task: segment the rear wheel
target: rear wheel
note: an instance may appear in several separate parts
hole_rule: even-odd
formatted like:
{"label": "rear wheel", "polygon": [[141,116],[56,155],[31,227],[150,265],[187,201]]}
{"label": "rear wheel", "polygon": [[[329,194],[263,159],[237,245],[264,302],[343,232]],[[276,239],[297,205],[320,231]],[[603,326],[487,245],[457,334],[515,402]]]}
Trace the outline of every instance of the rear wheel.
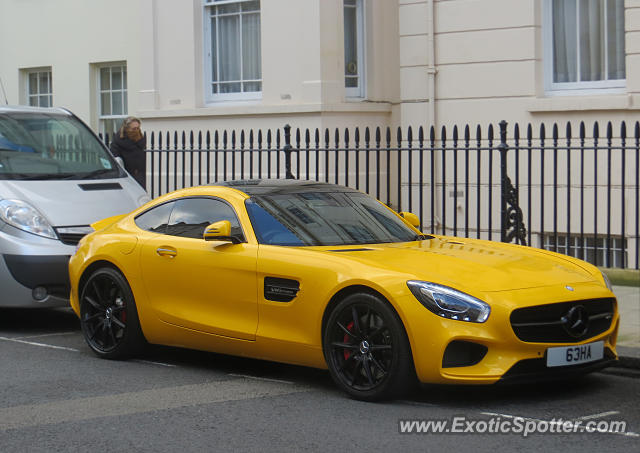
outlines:
{"label": "rear wheel", "polygon": [[139,323],[137,311],[132,291],[124,276],[118,271],[109,267],[103,267],[93,272],[82,289],[80,297],[80,318],[83,335],[88,345],[95,354],[101,357],[111,359],[126,358],[138,352],[144,341]]}
{"label": "rear wheel", "polygon": [[339,387],[356,399],[372,401],[400,396],[409,389],[416,380],[410,346],[403,325],[394,310],[377,296],[367,293],[356,293],[345,298],[332,310],[325,327],[323,346],[325,357],[332,377]]}

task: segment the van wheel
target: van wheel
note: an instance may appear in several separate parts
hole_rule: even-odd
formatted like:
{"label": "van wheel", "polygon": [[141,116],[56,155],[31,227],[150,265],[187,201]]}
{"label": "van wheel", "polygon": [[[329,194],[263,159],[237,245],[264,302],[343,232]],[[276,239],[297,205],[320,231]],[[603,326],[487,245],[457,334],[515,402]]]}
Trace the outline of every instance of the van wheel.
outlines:
{"label": "van wheel", "polygon": [[80,297],[80,318],[82,333],[91,350],[99,357],[110,359],[119,359],[129,357],[139,351],[144,342],[144,338],[140,326],[134,298],[130,287],[124,276],[118,271],[110,267],[102,267],[93,272],[82,289]]}

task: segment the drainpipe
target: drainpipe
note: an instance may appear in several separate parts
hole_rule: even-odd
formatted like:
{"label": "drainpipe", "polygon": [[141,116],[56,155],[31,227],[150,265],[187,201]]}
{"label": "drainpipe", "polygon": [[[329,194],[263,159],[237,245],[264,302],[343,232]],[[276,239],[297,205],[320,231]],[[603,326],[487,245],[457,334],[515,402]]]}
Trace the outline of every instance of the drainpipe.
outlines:
{"label": "drainpipe", "polygon": [[435,11],[434,0],[428,0],[427,14],[428,14],[427,22],[428,44],[428,65],[427,69],[428,79],[429,105],[429,119],[434,128],[436,127],[436,117],[435,94],[435,77],[437,72],[435,62],[435,37],[434,39],[435,21],[434,17]]}
{"label": "drainpipe", "polygon": [[[435,83],[435,79],[437,71],[435,63],[435,39],[434,35],[435,27],[435,9],[434,0],[427,0],[427,31],[428,35],[427,54],[428,60],[427,64],[428,86],[429,117],[430,125],[426,126],[433,126],[437,137],[438,131],[436,126]],[[441,222],[441,215],[444,208],[444,200],[441,202],[436,201],[433,223],[437,234],[439,228],[442,228],[441,233],[446,235],[446,227]],[[436,169],[440,167],[440,158],[438,153],[435,158]],[[440,173],[438,170],[434,183],[437,184],[445,181],[439,181],[440,177]],[[426,133],[429,134],[429,128]]]}

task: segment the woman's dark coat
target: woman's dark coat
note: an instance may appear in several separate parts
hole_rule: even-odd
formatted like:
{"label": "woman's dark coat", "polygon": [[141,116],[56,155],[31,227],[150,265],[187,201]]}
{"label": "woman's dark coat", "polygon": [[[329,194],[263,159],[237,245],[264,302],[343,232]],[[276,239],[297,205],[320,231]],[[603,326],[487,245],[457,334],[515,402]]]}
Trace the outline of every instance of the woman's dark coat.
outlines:
{"label": "woman's dark coat", "polygon": [[142,187],[146,189],[146,156],[145,152],[146,146],[146,137],[144,136],[139,140],[134,142],[126,136],[122,138],[116,133],[110,146],[112,154],[116,157],[121,157],[124,162],[125,168]]}

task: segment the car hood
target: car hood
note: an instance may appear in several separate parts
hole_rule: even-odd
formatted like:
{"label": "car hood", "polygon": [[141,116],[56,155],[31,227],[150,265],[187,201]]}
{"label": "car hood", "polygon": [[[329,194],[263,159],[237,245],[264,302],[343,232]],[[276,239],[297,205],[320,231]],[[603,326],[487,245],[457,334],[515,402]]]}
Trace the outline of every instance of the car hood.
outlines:
{"label": "car hood", "polygon": [[[126,178],[117,179],[46,181],[0,181],[0,199],[17,199],[27,202],[45,216],[52,226],[65,226],[88,225],[100,219],[128,212],[138,207],[139,198],[146,194],[138,185]],[[95,190],[100,188],[99,184],[119,184],[123,189]],[[84,190],[81,185],[85,186]]]}
{"label": "car hood", "polygon": [[595,277],[586,270],[561,255],[537,249],[481,240],[437,237],[432,239],[406,243],[383,244],[343,247],[325,248],[325,252],[334,253],[381,270],[405,274],[406,278],[434,282],[458,288],[466,288],[471,291],[491,292],[540,287],[561,284],[574,284],[595,281]]}

